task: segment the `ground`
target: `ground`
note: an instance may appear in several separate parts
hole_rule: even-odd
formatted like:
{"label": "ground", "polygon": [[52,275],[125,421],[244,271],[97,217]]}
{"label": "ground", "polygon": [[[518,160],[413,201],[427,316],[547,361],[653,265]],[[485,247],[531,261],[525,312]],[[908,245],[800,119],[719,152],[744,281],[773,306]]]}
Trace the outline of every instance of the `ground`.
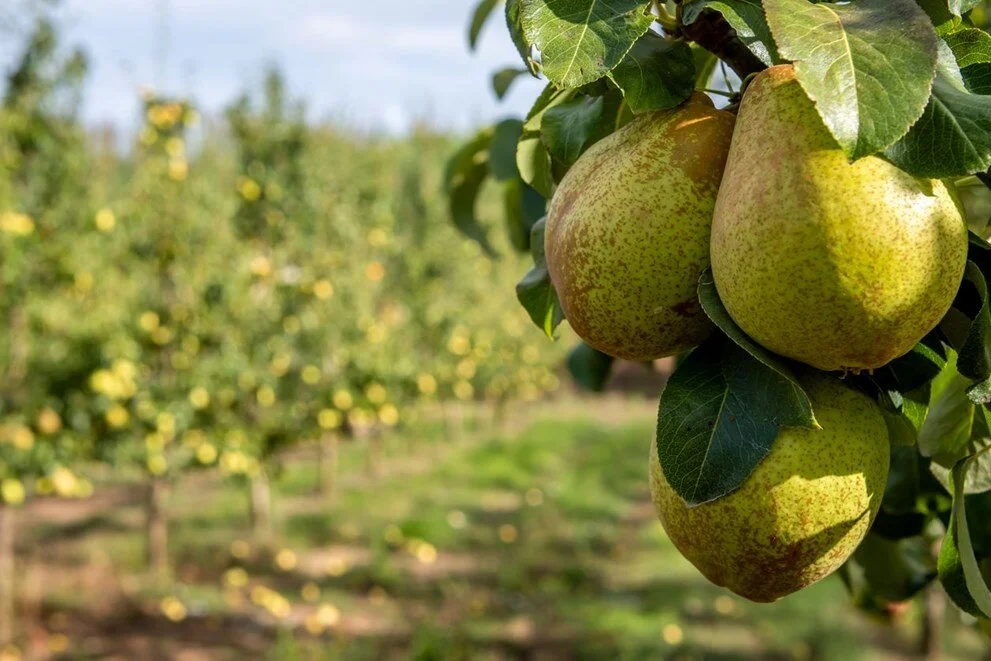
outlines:
{"label": "ground", "polygon": [[[683,659],[914,659],[919,636],[918,609],[912,608],[892,625],[874,622],[850,606],[841,582],[834,577],[773,605],[752,605],[705,581],[676,551],[653,516],[645,470],[655,408],[648,399],[615,399],[548,404],[515,412],[506,429],[476,428],[452,436],[427,425],[390,437],[383,476],[367,477],[362,446],[343,446],[340,488],[332,502],[315,492],[318,474],[315,455],[305,448],[288,458],[276,485],[277,540],[269,547],[251,540],[245,487],[206,471],[185,477],[172,494],[171,549],[176,581],[156,588],[145,576],[140,487],[125,479],[95,472],[101,486],[90,501],[38,501],[20,514],[19,561],[24,658],[209,660],[216,659]],[[983,641],[950,609],[943,638],[946,659],[976,659],[986,652]]]}

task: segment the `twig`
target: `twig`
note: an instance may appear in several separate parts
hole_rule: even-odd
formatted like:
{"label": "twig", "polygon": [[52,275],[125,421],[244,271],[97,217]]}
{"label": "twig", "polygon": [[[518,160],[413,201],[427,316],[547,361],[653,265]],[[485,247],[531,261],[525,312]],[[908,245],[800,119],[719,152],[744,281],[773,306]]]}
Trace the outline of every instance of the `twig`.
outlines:
{"label": "twig", "polygon": [[766,66],[736,35],[735,31],[718,12],[711,10],[704,10],[691,25],[684,25],[682,19],[682,0],[675,0],[677,4],[677,17],[680,35],[704,48],[714,54],[731,67],[741,80],[745,79],[748,75],[762,71]]}

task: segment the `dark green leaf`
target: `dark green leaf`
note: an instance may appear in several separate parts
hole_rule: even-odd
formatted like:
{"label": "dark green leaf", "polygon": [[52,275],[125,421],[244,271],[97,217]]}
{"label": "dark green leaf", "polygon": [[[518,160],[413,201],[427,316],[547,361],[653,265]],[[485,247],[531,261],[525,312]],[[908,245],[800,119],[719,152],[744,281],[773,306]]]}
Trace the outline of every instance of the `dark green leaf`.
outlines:
{"label": "dark green leaf", "polygon": [[943,178],[983,172],[991,168],[991,97],[973,94],[965,87],[958,67],[948,46],[940,42],[938,66],[931,97],[923,115],[906,136],[885,151],[887,158],[900,168],[916,176],[932,178]]}
{"label": "dark green leaf", "polygon": [[604,97],[581,97],[570,100],[547,109],[543,116],[541,127],[541,139],[553,159],[560,162],[566,167],[570,167],[584,151],[596,135],[598,127],[603,117]]}
{"label": "dark green leaf", "polygon": [[524,181],[546,198],[550,199],[554,185],[551,167],[551,157],[541,138],[543,118],[548,109],[569,101],[578,93],[574,90],[560,90],[549,84],[532,107],[524,124],[516,155],[517,165],[520,175]]}
{"label": "dark green leaf", "polygon": [[668,382],[660,401],[657,430],[658,455],[665,477],[674,490],[691,506],[707,502],[728,494],[738,488],[770,450],[781,426],[807,426],[808,412],[792,383],[722,336],[717,336],[694,350],[678,367]]}
{"label": "dark green leaf", "polygon": [[511,67],[506,67],[493,74],[492,79],[492,84],[493,90],[497,98],[501,100],[504,98],[512,84],[519,76],[527,74],[528,70]]}
{"label": "dark green leaf", "polygon": [[881,406],[881,412],[884,418],[888,431],[890,441],[892,445],[898,445],[912,447],[914,449],[918,439],[918,431],[907,416],[899,410],[893,410],[885,406]]}
{"label": "dark green leaf", "polygon": [[854,553],[853,561],[861,566],[864,572],[863,577],[873,594],[890,601],[904,601],[911,598],[937,577],[937,570],[928,544],[922,537],[916,537],[893,541],[872,533],[867,535],[863,542]]}
{"label": "dark green leaf", "polygon": [[651,4],[642,0],[614,0],[607,2],[596,0],[522,0],[522,26],[529,41],[540,50],[542,70],[549,80],[564,87],[577,87],[601,78],[623,60],[636,40],[645,33],[653,22],[653,17],[647,10]]}
{"label": "dark green leaf", "polygon": [[[981,454],[960,461],[954,467],[952,473],[953,495],[953,505],[949,526],[942,543],[938,561],[939,576],[948,594],[957,606],[976,617],[991,617],[991,593],[981,574],[971,539],[969,521],[966,510],[966,498],[964,491],[967,473],[976,462]],[[987,449],[982,454],[988,454]]]}
{"label": "dark green leaf", "polygon": [[475,50],[480,33],[491,14],[501,0],[480,0],[475,9],[469,26],[468,37],[469,49]]}
{"label": "dark green leaf", "polygon": [[506,119],[495,125],[489,155],[490,168],[493,178],[501,181],[514,180],[519,177],[516,162],[516,151],[522,132],[522,121],[515,119]]}
{"label": "dark green leaf", "polygon": [[544,250],[544,231],[546,220],[542,219],[535,224],[531,233],[530,244],[535,266],[524,277],[516,287],[517,297],[533,321],[549,338],[553,339],[553,333],[564,317],[556,292],[551,282],[546,264]]}
{"label": "dark green leaf", "polygon": [[760,0],[689,0],[682,5],[682,20],[685,25],[692,25],[704,9],[711,9],[719,12],[736,32],[738,38],[765,64],[769,66],[779,62],[775,44],[768,26]]}
{"label": "dark green leaf", "polygon": [[936,65],[938,39],[930,19],[913,0],[865,0],[844,4],[813,4],[807,0],[764,0],[767,20],[781,55],[794,62],[799,82],[812,100],[827,127],[851,160],[873,154],[888,147],[904,136],[922,114],[928,101]]}
{"label": "dark green leaf", "polygon": [[728,313],[720,298],[713,279],[711,268],[707,268],[700,277],[698,292],[700,303],[707,316],[731,340],[757,360],[790,383],[795,391],[794,397],[799,402],[803,412],[799,426],[814,428],[818,426],[815,420],[810,401],[801,386],[790,364],[787,360],[769,351],[754,341],[739,328]]}
{"label": "dark green leaf", "polygon": [[917,501],[921,492],[921,482],[922,472],[919,461],[923,461],[914,447],[893,444],[891,450],[891,460],[886,487],[881,507],[885,511],[895,514],[902,514],[913,513],[917,511]]}
{"label": "dark green leaf", "polygon": [[525,184],[520,179],[516,178],[502,182],[503,205],[507,231],[510,243],[517,251],[523,252],[529,249],[530,233],[524,222],[523,211],[522,188]]}
{"label": "dark green leaf", "polygon": [[448,196],[449,210],[455,225],[462,233],[474,240],[491,256],[496,254],[488,239],[486,230],[479,224],[475,214],[475,205],[482,185],[489,174],[489,164],[488,153],[495,131],[491,127],[481,131],[467,143],[461,147],[448,162],[445,173],[445,189]]}
{"label": "dark green leaf", "polygon": [[532,55],[532,45],[527,38],[523,30],[522,17],[522,0],[506,0],[505,15],[508,30],[512,40],[524,64],[533,76],[537,75],[537,67]]}
{"label": "dark green leaf", "polygon": [[920,341],[913,350],[904,356],[898,358],[884,366],[874,371],[873,379],[880,388],[889,392],[906,393],[917,389],[930,381],[939,374],[946,362],[945,357],[940,355],[932,348]]}
{"label": "dark green leaf", "polygon": [[972,286],[976,291],[980,306],[974,317],[966,339],[959,352],[958,363],[958,370],[961,374],[974,381],[984,381],[991,375],[991,307],[988,300],[988,289],[982,272],[974,262],[968,262],[964,276],[964,286]]}
{"label": "dark green leaf", "polygon": [[608,380],[614,360],[614,358],[595,349],[581,341],[570,353],[567,360],[568,370],[579,387],[584,390],[594,392],[600,392],[604,390]]}
{"label": "dark green leaf", "polygon": [[948,8],[947,0],[916,0],[917,2],[929,16],[939,35],[943,35],[948,34],[958,29],[962,22],[961,18],[952,14]]}
{"label": "dark green leaf", "polygon": [[962,77],[967,88],[971,93],[984,95],[991,94],[991,35],[981,30],[972,28],[958,31],[947,35],[944,39],[952,50],[961,72]]}
{"label": "dark green leaf", "polygon": [[635,113],[671,108],[685,101],[694,89],[695,69],[691,48],[684,42],[665,39],[652,31],[639,38],[625,58],[609,74],[611,78],[622,91],[627,104]]}
{"label": "dark green leaf", "polygon": [[541,196],[517,177],[513,179],[503,182],[503,200],[507,230],[511,243],[518,251],[523,252],[529,251],[531,235],[534,225],[546,214],[546,202]]}

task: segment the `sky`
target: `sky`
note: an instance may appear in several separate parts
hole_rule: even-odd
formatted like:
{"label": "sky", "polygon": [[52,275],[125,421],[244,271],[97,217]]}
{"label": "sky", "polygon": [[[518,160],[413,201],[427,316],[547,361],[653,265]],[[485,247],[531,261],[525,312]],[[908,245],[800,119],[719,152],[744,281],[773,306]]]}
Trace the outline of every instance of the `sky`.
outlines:
{"label": "sky", "polygon": [[[291,92],[306,101],[311,119],[335,121],[370,130],[404,133],[414,122],[427,118],[438,127],[463,131],[501,117],[524,114],[542,86],[536,80],[521,77],[503,103],[496,100],[490,86],[490,73],[505,66],[521,66],[500,14],[492,16],[475,53],[468,53],[466,31],[474,0],[409,0],[393,3],[347,0],[63,0],[60,15],[67,43],[84,46],[92,64],[85,95],[84,118],[92,125],[110,122],[127,131],[137,124],[139,87],[144,86],[193,97],[202,111],[214,115],[247,87],[258,88],[265,63],[280,63],[287,76]],[[163,33],[168,35],[164,70],[159,65]],[[10,67],[10,49],[0,50],[0,66]]]}

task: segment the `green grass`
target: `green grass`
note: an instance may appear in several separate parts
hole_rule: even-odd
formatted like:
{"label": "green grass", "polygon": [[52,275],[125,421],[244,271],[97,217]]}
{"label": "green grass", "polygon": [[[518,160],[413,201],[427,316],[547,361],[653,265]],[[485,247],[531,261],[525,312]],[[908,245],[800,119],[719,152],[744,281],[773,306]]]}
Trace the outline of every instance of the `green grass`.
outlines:
{"label": "green grass", "polygon": [[[269,552],[255,546],[249,559],[232,558],[230,541],[248,536],[245,489],[232,483],[197,481],[197,489],[177,489],[172,501],[175,517],[171,535],[180,582],[171,592],[198,612],[225,613],[221,574],[232,565],[244,566],[252,580],[279,592],[301,612],[314,608],[301,597],[301,586],[314,581],[321,589],[320,599],[337,605],[344,621],[371,620],[379,632],[313,638],[297,627],[296,633],[273,627],[268,659],[451,659],[502,658],[533,653],[548,658],[603,659],[853,659],[912,658],[918,635],[917,612],[895,627],[878,625],[851,608],[840,580],[832,578],[772,605],[754,605],[706,582],[673,547],[654,518],[647,489],[646,459],[652,431],[649,418],[614,428],[586,420],[540,420],[515,436],[448,445],[415,471],[404,469],[405,444],[397,440],[390,449],[393,474],[376,481],[359,480],[328,506],[311,494],[318,473],[309,459],[295,459],[277,484],[278,543]],[[83,547],[99,548],[130,571],[140,562],[141,531],[122,532],[112,516],[82,538]],[[954,615],[948,618],[947,659],[977,659],[983,650],[981,639]],[[338,577],[324,573],[321,557],[345,551],[353,555],[347,571]],[[272,555],[280,548],[293,548],[300,562],[289,571],[275,567]],[[359,452],[342,451],[342,478],[364,469]],[[439,554],[418,559],[409,541],[431,545]],[[263,613],[249,603],[241,612]],[[160,590],[142,594],[159,599]]]}

